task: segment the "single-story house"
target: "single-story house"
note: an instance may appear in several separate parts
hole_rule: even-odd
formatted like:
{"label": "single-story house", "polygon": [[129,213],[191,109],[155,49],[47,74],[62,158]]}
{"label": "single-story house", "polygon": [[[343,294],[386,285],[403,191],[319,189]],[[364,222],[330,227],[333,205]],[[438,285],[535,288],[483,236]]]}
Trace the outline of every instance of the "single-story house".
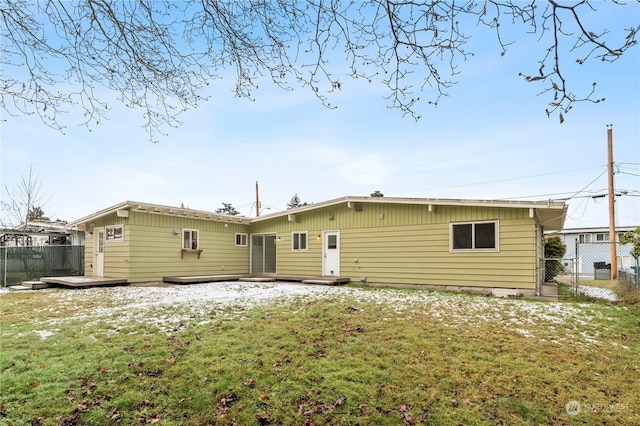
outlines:
{"label": "single-story house", "polygon": [[157,281],[168,275],[251,274],[262,276],[288,276],[347,277],[352,281],[375,284],[409,284],[435,288],[469,290],[513,289],[524,294],[537,294],[544,279],[544,232],[562,229],[568,207],[564,202],[535,202],[374,197],[355,197],[349,196],[253,218],[222,215],[212,212],[126,201],[71,223],[86,232],[86,275],[128,278],[129,282]]}

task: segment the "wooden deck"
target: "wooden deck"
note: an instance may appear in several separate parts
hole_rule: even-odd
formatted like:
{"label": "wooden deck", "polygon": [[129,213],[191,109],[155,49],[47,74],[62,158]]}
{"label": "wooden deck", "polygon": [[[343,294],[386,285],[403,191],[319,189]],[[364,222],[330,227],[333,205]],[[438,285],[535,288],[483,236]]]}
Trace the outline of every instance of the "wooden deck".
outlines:
{"label": "wooden deck", "polygon": [[212,275],[190,276],[167,276],[163,277],[163,282],[171,283],[176,284],[192,284],[212,282],[231,281],[236,281],[240,280],[244,278],[250,278],[254,276],[247,274],[227,274],[225,275]]}
{"label": "wooden deck", "polygon": [[283,275],[277,274],[275,275],[259,275],[257,276],[272,277],[278,281],[286,281],[301,282],[307,284],[337,285],[341,284],[345,284],[350,282],[350,278],[346,277],[319,276],[303,275]]}
{"label": "wooden deck", "polygon": [[350,282],[349,277],[331,277],[291,275],[251,274],[228,275],[212,275],[190,276],[171,276],[163,277],[163,282],[178,284],[192,284],[212,282],[233,281],[260,282],[286,281],[301,282],[307,284],[336,285],[345,284]]}
{"label": "wooden deck", "polygon": [[104,286],[127,285],[129,284],[126,278],[113,278],[107,277],[85,276],[74,276],[70,277],[44,277],[40,279],[40,281],[48,284],[52,284],[58,287],[80,288],[91,287]]}
{"label": "wooden deck", "polygon": [[[162,278],[164,283],[185,285],[202,283],[232,281],[261,282],[288,281],[306,284],[328,285],[330,286],[350,283],[349,277],[329,277],[302,275],[240,274],[221,274],[219,275],[179,276],[167,276]],[[13,286],[12,290],[25,290],[40,289],[50,287],[83,288],[105,286],[129,285],[127,278],[118,278],[87,276],[72,276],[68,277],[44,277],[37,281],[24,281],[21,286]]]}

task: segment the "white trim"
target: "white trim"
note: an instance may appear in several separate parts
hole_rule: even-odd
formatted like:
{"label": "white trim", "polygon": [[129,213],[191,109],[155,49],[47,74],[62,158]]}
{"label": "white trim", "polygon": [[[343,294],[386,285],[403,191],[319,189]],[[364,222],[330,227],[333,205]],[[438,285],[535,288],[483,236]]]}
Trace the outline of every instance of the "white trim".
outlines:
{"label": "white trim", "polygon": [[[104,227],[97,227],[93,229],[93,236],[94,240],[93,244],[92,275],[97,276],[104,276],[105,245],[106,235],[106,231]],[[102,247],[100,241],[100,236],[101,232],[103,237],[102,240]]]}
{"label": "white trim", "polygon": [[[499,244],[499,220],[486,220],[482,221],[451,222],[449,222],[449,252],[454,253],[461,253],[498,252],[500,251]],[[475,245],[475,225],[480,224],[485,224],[487,223],[491,223],[495,224],[494,235],[495,248],[480,248],[458,249],[454,248],[453,227],[459,225],[472,225],[472,246]]]}
{"label": "white trim", "polygon": [[[247,233],[235,233],[235,237],[234,238],[236,247],[248,247],[248,241],[249,237]],[[241,244],[238,244],[238,237],[241,236]],[[242,237],[244,237],[244,244],[242,244]]]}
{"label": "white trim", "polygon": [[[308,251],[309,243],[308,231],[292,231],[291,234],[291,251],[294,252],[306,252]],[[295,234],[301,235],[305,235],[305,247],[303,248],[294,248],[294,246],[296,239]],[[298,243],[300,242],[298,236]]]}
{"label": "white trim", "polygon": [[[105,237],[105,243],[120,243],[124,241],[124,225],[112,225],[104,227]],[[117,228],[121,228],[120,237],[116,237],[115,229],[119,229]],[[113,228],[113,237],[109,239],[109,230]]]}
{"label": "white trim", "polygon": [[[341,256],[341,249],[340,230],[322,230],[322,276],[340,276]],[[336,242],[337,264],[332,274],[326,274],[328,268],[326,259],[327,257],[327,248],[326,243],[328,234],[335,234],[337,238]]]}
{"label": "white trim", "polygon": [[[200,230],[196,229],[182,228],[181,239],[181,249],[186,250],[198,250],[200,249],[199,238],[199,231]],[[189,238],[189,240],[191,247],[185,247],[185,232],[189,232],[190,233]],[[196,247],[193,247],[193,232],[196,232]]]}

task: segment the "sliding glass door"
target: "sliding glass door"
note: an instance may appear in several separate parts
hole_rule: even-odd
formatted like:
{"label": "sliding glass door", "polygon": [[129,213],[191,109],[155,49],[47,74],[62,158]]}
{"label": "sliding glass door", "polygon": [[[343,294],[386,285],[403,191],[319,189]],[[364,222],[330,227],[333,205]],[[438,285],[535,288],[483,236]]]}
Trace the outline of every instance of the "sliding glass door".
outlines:
{"label": "sliding glass door", "polygon": [[251,236],[251,273],[255,274],[268,273],[275,274],[277,270],[276,267],[276,258],[277,240],[275,234],[259,234]]}

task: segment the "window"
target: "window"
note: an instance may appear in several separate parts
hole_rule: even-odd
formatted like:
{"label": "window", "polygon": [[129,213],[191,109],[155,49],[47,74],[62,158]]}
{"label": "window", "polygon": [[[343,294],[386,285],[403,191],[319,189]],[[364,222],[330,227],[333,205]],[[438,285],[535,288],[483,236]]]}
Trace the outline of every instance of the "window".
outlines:
{"label": "window", "polygon": [[609,241],[609,234],[607,233],[596,233],[595,236],[595,241],[600,242],[604,242]]}
{"label": "window", "polygon": [[292,251],[307,251],[307,241],[308,233],[306,232],[295,232],[293,233],[292,234]]}
{"label": "window", "polygon": [[183,229],[183,235],[182,248],[188,250],[199,250],[199,231],[191,229]]}
{"label": "window", "polygon": [[498,221],[491,221],[489,222],[455,223],[450,225],[450,251],[498,251]]}
{"label": "window", "polygon": [[116,226],[106,227],[106,241],[111,242],[123,241],[123,236],[124,234],[123,229],[123,225],[118,225],[120,226]]}
{"label": "window", "polygon": [[237,246],[246,247],[247,245],[247,234],[240,233],[236,233],[235,236],[235,245]]}
{"label": "window", "polygon": [[579,234],[579,243],[583,244],[586,243],[590,243],[591,241],[591,234]]}

